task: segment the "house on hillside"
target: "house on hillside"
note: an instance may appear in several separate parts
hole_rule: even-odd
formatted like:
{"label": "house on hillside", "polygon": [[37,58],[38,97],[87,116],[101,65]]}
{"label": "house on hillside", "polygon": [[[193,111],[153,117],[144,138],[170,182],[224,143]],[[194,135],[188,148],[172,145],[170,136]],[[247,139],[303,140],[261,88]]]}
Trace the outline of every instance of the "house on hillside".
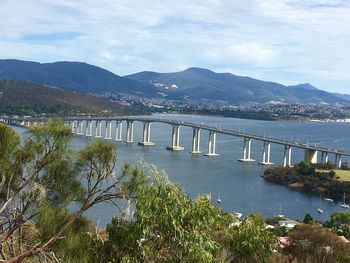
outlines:
{"label": "house on hillside", "polygon": [[285,218],[282,220],[278,221],[278,225],[281,227],[287,227],[285,228],[291,229],[298,225],[300,225],[300,221],[299,223],[298,221],[286,218]]}

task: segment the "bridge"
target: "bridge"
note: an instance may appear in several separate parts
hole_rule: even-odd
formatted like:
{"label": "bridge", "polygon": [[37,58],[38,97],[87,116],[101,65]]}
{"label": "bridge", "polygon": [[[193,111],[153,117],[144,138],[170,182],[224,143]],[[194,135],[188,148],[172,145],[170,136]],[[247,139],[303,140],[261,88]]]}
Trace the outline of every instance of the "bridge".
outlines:
{"label": "bridge", "polygon": [[[191,154],[200,154],[200,139],[202,130],[208,131],[209,136],[208,141],[208,152],[204,155],[209,156],[215,156],[219,155],[216,151],[216,135],[221,134],[231,136],[243,138],[243,158],[237,160],[243,162],[254,162],[255,160],[251,158],[252,140],[260,141],[263,143],[262,152],[262,158],[259,164],[264,165],[273,165],[270,159],[271,143],[284,146],[283,167],[292,166],[292,148],[299,148],[305,150],[304,160],[307,162],[318,163],[318,153],[321,153],[320,163],[328,163],[330,153],[335,157],[334,162],[339,169],[342,164],[342,156],[350,156],[350,152],[341,151],[336,149],[321,147],[295,142],[246,133],[234,130],[231,130],[195,123],[176,120],[148,117],[68,117],[63,120],[71,127],[72,133],[82,136],[101,138],[118,141],[122,141],[122,125],[126,122],[126,132],[125,139],[126,143],[134,143],[134,122],[143,122],[143,138],[138,144],[142,146],[151,146],[155,144],[151,141],[151,123],[162,123],[170,125],[172,128],[171,145],[167,147],[167,150],[176,151],[184,150],[184,147],[180,145],[180,126],[189,127],[193,129],[192,144]],[[1,117],[0,121],[7,124],[28,127],[32,125],[38,125],[48,120],[40,118],[13,118]]]}

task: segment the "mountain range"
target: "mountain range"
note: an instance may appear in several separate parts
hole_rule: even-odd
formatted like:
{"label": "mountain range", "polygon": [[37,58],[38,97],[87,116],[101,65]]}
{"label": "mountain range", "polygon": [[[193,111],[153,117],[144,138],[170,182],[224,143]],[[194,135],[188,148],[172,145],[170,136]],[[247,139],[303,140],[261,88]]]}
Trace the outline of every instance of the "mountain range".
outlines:
{"label": "mountain range", "polygon": [[322,104],[350,104],[350,99],[347,95],[335,94],[318,89],[309,84],[301,84],[293,86],[287,86],[273,82],[258,80],[253,78],[240,76],[229,73],[216,73],[207,69],[199,68],[189,68],[181,72],[169,73],[162,73],[145,71],[125,76],[120,76],[99,67],[79,62],[65,62],[43,63],[7,59],[0,61],[0,79],[12,79],[28,81],[60,88],[101,95],[122,93],[142,96],[163,97],[174,99],[218,100],[236,104],[243,103],[294,103],[305,104],[309,103]]}
{"label": "mountain range", "polygon": [[348,103],[346,99],[337,96],[328,92],[320,90],[309,84],[301,84],[294,86],[286,86],[273,82],[263,81],[247,77],[239,76],[228,73],[216,73],[207,69],[197,68],[190,68],[184,71],[173,73],[142,72],[127,76],[126,77],[156,86],[167,90],[170,95],[185,96],[196,99],[224,100],[233,103],[251,102],[262,103],[324,103],[329,104],[344,103]]}

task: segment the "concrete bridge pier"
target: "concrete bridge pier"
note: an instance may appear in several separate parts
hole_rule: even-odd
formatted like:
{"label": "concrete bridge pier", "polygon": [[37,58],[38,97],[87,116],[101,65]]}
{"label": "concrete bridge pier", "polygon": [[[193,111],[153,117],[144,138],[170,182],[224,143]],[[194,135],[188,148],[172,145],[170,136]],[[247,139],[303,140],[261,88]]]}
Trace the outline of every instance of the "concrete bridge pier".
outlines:
{"label": "concrete bridge pier", "polygon": [[243,158],[238,160],[238,161],[243,162],[253,162],[256,160],[252,159],[251,158],[251,138],[244,138],[243,156]]}
{"label": "concrete bridge pier", "polygon": [[321,163],[323,164],[328,163],[329,159],[329,155],[328,152],[321,152]]}
{"label": "concrete bridge pier", "polygon": [[324,161],[325,152],[322,151],[321,154],[321,158],[320,163],[322,164],[326,163]]}
{"label": "concrete bridge pier", "polygon": [[77,120],[75,123],[75,133],[76,135],[80,135],[80,129],[79,131],[80,127],[80,121]]}
{"label": "concrete bridge pier", "polygon": [[198,128],[193,128],[193,132],[192,145],[192,149],[191,153],[194,154],[198,154],[202,153],[200,151],[200,129]]}
{"label": "concrete bridge pier", "polygon": [[133,127],[134,121],[128,120],[127,121],[127,127],[126,142],[129,143],[133,143]]}
{"label": "concrete bridge pier", "polygon": [[92,135],[92,125],[93,125],[92,121],[86,121],[86,136],[87,136],[91,137]]}
{"label": "concrete bridge pier", "polygon": [[335,164],[337,168],[341,168],[342,164],[342,159],[340,154],[336,154],[335,157]]}
{"label": "concrete bridge pier", "polygon": [[285,145],[284,148],[284,152],[283,167],[289,167],[293,166],[291,164],[291,148],[292,150],[291,146],[287,145]]}
{"label": "concrete bridge pier", "polygon": [[327,151],[325,154],[325,160],[324,158],[325,163],[328,163],[329,161],[329,154]]}
{"label": "concrete bridge pier", "polygon": [[112,139],[112,122],[110,121],[106,121],[105,126],[105,139]]}
{"label": "concrete bridge pier", "polygon": [[151,130],[150,129],[150,124],[152,123],[148,122],[144,122],[143,125],[143,140],[142,142],[138,142],[138,145],[143,146],[150,146],[154,145],[154,143],[150,141],[150,134]]}
{"label": "concrete bridge pier", "polygon": [[83,125],[84,125],[83,121],[78,121],[77,127],[78,125],[77,130],[77,135],[83,135]]}
{"label": "concrete bridge pier", "polygon": [[[73,133],[74,135],[75,131],[75,124],[74,120],[72,121],[70,121],[69,124],[71,128],[71,133]],[[26,126],[29,126],[28,122],[29,123],[28,121]]]}
{"label": "concrete bridge pier", "polygon": [[173,125],[172,130],[172,145],[167,147],[166,149],[168,150],[175,151],[179,151],[184,150],[184,147],[180,146],[179,140],[180,132],[180,126],[176,125]]}
{"label": "concrete bridge pier", "polygon": [[305,149],[305,154],[304,161],[310,163],[316,164],[317,162],[317,157],[318,153],[317,150],[309,149]]}
{"label": "concrete bridge pier", "polygon": [[95,126],[95,137],[97,138],[101,138],[102,136],[102,122],[100,121],[96,121]]}
{"label": "concrete bridge pier", "polygon": [[262,165],[270,165],[274,164],[270,161],[270,155],[271,143],[266,141],[263,142],[263,146],[262,161],[258,163]]}
{"label": "concrete bridge pier", "polygon": [[212,131],[209,131],[208,149],[208,153],[204,155],[207,156],[217,156],[220,155],[215,152],[216,150],[216,132]]}
{"label": "concrete bridge pier", "polygon": [[122,141],[122,122],[120,121],[116,121],[116,135],[115,140],[118,141]]}
{"label": "concrete bridge pier", "polygon": [[85,135],[86,137],[89,136],[89,129],[90,121],[86,120],[85,121]]}

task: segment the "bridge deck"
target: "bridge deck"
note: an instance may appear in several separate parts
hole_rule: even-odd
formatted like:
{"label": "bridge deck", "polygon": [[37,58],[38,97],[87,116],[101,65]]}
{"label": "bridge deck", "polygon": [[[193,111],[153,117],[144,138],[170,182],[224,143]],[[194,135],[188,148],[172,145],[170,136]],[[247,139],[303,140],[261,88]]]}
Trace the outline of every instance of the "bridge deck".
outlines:
{"label": "bridge deck", "polygon": [[[94,121],[126,121],[128,120],[144,122],[151,122],[166,123],[164,124],[183,126],[202,129],[203,130],[213,131],[217,133],[232,136],[246,138],[250,138],[256,140],[269,142],[271,143],[289,146],[296,148],[306,149],[335,154],[346,156],[350,156],[350,152],[329,148],[321,147],[290,141],[268,137],[258,135],[250,134],[238,131],[225,129],[202,124],[195,123],[176,120],[164,119],[160,118],[144,117],[126,117],[121,117],[72,117],[64,118],[65,121],[81,120]],[[45,121],[48,119],[36,118],[20,118],[18,119],[9,119],[7,120],[22,121],[28,121],[35,122]]]}

